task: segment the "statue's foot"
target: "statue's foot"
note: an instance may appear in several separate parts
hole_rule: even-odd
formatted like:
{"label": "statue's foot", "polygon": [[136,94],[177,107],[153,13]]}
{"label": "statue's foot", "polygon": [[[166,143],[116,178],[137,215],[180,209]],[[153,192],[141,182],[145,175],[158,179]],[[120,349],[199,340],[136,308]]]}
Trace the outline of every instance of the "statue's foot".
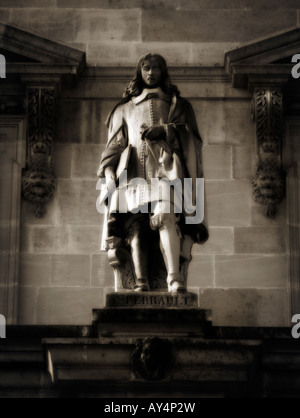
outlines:
{"label": "statue's foot", "polygon": [[143,292],[151,290],[144,285],[138,286],[140,285],[135,285],[133,289],[135,293],[136,292]]}
{"label": "statue's foot", "polygon": [[133,288],[134,291],[137,292],[149,291],[150,289],[150,287],[147,279],[137,279],[136,282],[135,286]]}
{"label": "statue's foot", "polygon": [[171,293],[184,293],[187,291],[183,281],[179,278],[174,275],[173,277],[168,277],[168,291]]}
{"label": "statue's foot", "polygon": [[178,282],[174,282],[171,286],[168,286],[168,289],[170,293],[186,293],[187,291],[185,287],[182,283]]}

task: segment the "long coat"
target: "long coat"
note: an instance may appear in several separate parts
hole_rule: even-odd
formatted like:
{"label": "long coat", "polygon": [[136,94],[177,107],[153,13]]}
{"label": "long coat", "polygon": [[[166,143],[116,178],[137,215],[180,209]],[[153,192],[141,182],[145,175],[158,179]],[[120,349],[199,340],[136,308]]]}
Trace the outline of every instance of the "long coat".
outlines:
{"label": "long coat", "polygon": [[[202,143],[193,109],[188,101],[175,95],[171,98],[160,89],[156,89],[144,89],[141,95],[133,98],[129,101],[116,107],[111,114],[109,125],[108,140],[106,148],[103,152],[98,172],[99,178],[104,177],[105,167],[112,166],[117,172],[126,153],[126,162],[122,168],[127,170],[127,177],[128,183],[135,178],[143,178],[149,185],[152,178],[166,178],[170,181],[177,179],[191,178],[193,182],[192,198],[195,205],[196,201],[196,178],[203,178],[201,151]],[[196,225],[186,225],[184,221],[180,223],[183,234],[191,235],[195,242],[201,243],[205,241],[208,236],[206,227],[202,224]],[[151,201],[151,194],[146,185],[139,188],[138,201],[136,190],[127,190],[127,197],[131,205],[131,209]],[[142,130],[155,125],[165,125],[165,135],[152,141],[142,140],[141,135]],[[113,200],[113,206],[117,206],[119,193],[117,189]],[[131,192],[135,192],[135,200],[134,200]]]}

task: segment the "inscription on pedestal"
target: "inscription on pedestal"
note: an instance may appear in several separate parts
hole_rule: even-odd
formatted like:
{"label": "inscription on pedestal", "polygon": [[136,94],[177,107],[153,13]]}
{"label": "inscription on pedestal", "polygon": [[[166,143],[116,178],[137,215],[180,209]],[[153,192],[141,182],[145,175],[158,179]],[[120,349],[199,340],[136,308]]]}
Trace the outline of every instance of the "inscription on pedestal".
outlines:
{"label": "inscription on pedestal", "polygon": [[196,294],[191,293],[177,294],[173,295],[169,293],[153,292],[146,292],[144,293],[118,293],[108,294],[106,298],[106,307],[123,307],[133,308],[131,307],[140,308],[186,308],[193,308],[198,307],[198,298]]}

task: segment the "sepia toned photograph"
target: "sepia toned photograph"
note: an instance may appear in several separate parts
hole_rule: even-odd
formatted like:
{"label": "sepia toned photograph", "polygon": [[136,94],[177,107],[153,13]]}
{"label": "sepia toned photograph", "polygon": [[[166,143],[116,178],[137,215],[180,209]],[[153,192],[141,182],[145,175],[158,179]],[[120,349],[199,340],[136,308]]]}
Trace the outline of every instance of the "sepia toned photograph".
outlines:
{"label": "sepia toned photograph", "polygon": [[136,416],[151,413],[201,413],[199,398],[300,398],[300,171],[300,0],[0,0],[0,398],[98,398],[100,413],[125,413]]}

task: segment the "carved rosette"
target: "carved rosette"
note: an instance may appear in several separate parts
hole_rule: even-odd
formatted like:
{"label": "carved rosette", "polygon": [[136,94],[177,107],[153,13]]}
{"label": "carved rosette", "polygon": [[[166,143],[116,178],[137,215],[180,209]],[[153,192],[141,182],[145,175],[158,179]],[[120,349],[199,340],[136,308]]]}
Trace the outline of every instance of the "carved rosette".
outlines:
{"label": "carved rosette", "polygon": [[268,217],[275,217],[277,210],[276,206],[285,198],[285,174],[282,165],[281,151],[282,147],[283,117],[283,100],[281,88],[278,87],[274,88],[256,88],[254,91],[254,116],[256,124],[257,150],[257,172],[252,180],[253,196],[255,201],[265,206],[265,212]]}
{"label": "carved rosette", "polygon": [[54,118],[55,92],[55,88],[28,88],[27,93],[28,138],[27,136],[28,144],[27,169],[22,178],[22,190],[24,198],[35,205],[34,213],[37,218],[43,217],[46,211],[45,206],[53,197],[56,189],[56,183],[52,163],[52,150],[54,130]]}

